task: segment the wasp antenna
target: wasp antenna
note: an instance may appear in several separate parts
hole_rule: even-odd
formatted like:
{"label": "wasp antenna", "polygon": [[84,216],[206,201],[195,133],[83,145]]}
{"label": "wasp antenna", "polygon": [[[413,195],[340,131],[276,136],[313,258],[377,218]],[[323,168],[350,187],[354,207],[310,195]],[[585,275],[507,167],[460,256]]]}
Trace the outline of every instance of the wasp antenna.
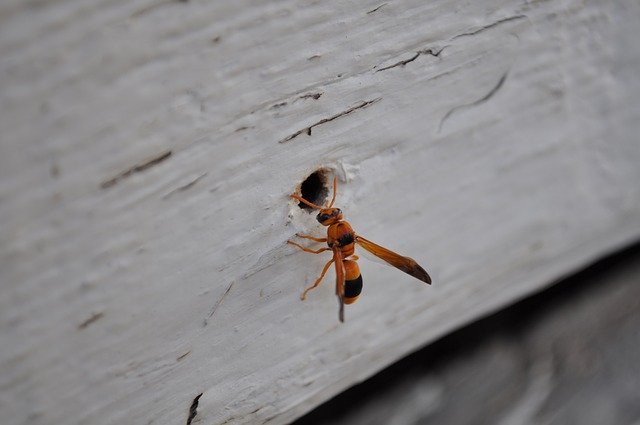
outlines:
{"label": "wasp antenna", "polygon": [[329,203],[329,208],[333,207],[336,198],[337,186],[337,178],[338,177],[334,176],[333,185],[333,195],[330,205]]}
{"label": "wasp antenna", "polygon": [[312,208],[318,209],[322,209],[322,207],[308,201],[300,196],[293,194],[292,194],[289,196],[307,205]]}

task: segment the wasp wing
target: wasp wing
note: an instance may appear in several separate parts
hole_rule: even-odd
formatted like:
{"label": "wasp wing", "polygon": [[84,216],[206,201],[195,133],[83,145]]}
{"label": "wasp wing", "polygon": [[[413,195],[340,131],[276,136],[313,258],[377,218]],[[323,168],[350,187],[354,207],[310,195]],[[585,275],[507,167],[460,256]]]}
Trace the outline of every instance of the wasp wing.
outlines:
{"label": "wasp wing", "polygon": [[356,236],[355,239],[358,244],[371,253],[383,260],[387,263],[412,276],[428,284],[431,284],[431,279],[427,272],[414,260],[408,257],[402,256],[394,252],[376,244],[360,236]]}
{"label": "wasp wing", "polygon": [[339,318],[340,322],[344,322],[344,299],[345,277],[345,272],[342,253],[338,247],[333,247],[333,255],[334,263],[336,270],[336,294],[338,298],[339,304]]}

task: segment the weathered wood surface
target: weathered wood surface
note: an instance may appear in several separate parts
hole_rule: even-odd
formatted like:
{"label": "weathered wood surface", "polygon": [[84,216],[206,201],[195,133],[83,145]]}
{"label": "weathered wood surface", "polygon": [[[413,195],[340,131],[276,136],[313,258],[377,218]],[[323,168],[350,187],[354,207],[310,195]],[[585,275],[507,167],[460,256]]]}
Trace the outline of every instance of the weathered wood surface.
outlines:
{"label": "weathered wood surface", "polygon": [[[279,2],[87,1],[28,2],[13,0],[0,5],[0,219],[0,412],[5,424],[187,423],[193,400],[200,396],[192,423],[285,423],[435,337],[533,292],[588,261],[640,237],[640,106],[639,51],[640,5],[634,1],[405,1],[336,3],[284,0]],[[316,276],[325,260],[299,252],[284,243],[296,231],[322,230],[286,197],[306,175],[321,166],[334,168],[342,180],[338,203],[361,234],[418,259],[433,273],[434,286],[425,288],[403,274],[362,260],[365,289],[361,301],[347,309],[347,323],[339,326],[331,279],[301,303],[298,295]]]}

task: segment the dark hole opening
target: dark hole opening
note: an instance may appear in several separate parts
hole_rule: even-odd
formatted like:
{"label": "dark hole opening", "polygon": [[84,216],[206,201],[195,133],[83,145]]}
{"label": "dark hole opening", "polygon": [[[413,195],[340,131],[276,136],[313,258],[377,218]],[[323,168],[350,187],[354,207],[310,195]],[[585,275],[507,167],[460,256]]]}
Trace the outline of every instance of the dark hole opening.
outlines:
{"label": "dark hole opening", "polygon": [[[308,201],[317,205],[323,205],[328,195],[328,189],[326,186],[326,170],[317,170],[306,178],[301,185],[300,190],[302,197]],[[311,210],[313,209],[300,201],[299,206],[303,209]]]}

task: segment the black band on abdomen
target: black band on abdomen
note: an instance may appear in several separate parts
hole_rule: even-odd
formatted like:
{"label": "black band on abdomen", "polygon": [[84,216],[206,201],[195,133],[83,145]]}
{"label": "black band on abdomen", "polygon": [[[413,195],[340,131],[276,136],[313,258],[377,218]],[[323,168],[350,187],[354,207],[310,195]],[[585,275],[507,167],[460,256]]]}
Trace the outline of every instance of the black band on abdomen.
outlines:
{"label": "black band on abdomen", "polygon": [[363,284],[362,276],[360,274],[356,279],[350,280],[345,280],[345,287],[344,298],[353,298],[359,296],[362,290]]}

